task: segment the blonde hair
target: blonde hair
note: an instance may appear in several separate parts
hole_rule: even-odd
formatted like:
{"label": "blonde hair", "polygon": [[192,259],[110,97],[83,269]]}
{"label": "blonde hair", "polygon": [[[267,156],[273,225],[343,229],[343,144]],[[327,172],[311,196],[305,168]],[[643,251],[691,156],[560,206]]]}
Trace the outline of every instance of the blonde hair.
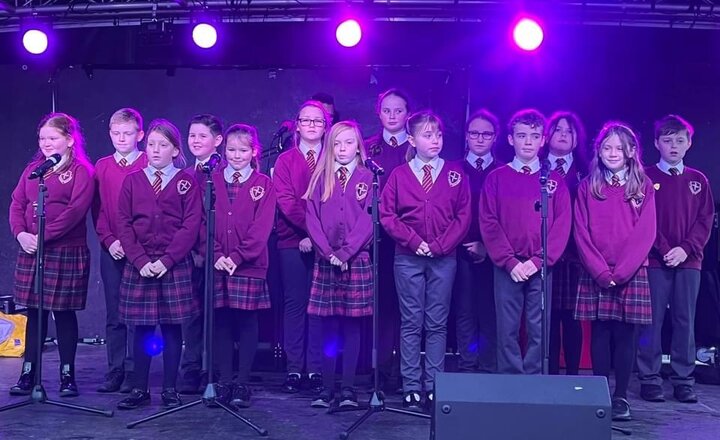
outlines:
{"label": "blonde hair", "polygon": [[600,157],[600,153],[603,145],[611,136],[617,135],[621,143],[627,169],[625,189],[625,200],[639,200],[645,197],[643,190],[646,178],[641,159],[641,150],[639,140],[633,130],[625,122],[611,121],[604,124],[593,145],[593,156],[589,168],[589,174],[591,194],[597,199],[602,200],[606,198],[602,191],[603,187],[607,184],[605,176],[609,170],[603,163]]}
{"label": "blonde hair", "polygon": [[307,190],[303,197],[306,200],[311,200],[313,194],[318,184],[322,181],[323,191],[320,201],[325,202],[332,196],[335,184],[335,174],[334,165],[335,161],[334,146],[335,141],[338,135],[347,130],[352,130],[357,140],[358,150],[358,154],[356,157],[357,167],[364,167],[364,163],[367,157],[360,128],[356,122],[352,121],[342,121],[333,125],[325,139],[325,143],[319,158],[317,166],[312,176]]}
{"label": "blonde hair", "polygon": [[113,124],[129,123],[131,122],[136,124],[138,132],[143,130],[143,119],[140,113],[136,110],[132,108],[122,108],[113,113],[114,114],[110,117],[109,124],[109,128],[111,128]]}
{"label": "blonde hair", "polygon": [[[37,128],[38,137],[41,129],[46,126],[55,129],[64,136],[73,140],[73,145],[68,147],[67,154],[69,159],[59,171],[63,171],[70,167],[74,161],[76,161],[90,168],[91,164],[84,147],[84,140],[79,122],[71,116],[64,113],[57,112],[51,113],[42,118]],[[40,149],[32,158],[32,162],[41,162],[45,160],[45,156]]]}
{"label": "blonde hair", "polygon": [[[422,110],[424,111],[419,111],[409,116],[406,122],[406,130],[409,135],[414,137],[423,129],[428,125],[442,132],[444,127],[441,119],[430,110]],[[406,152],[405,158],[406,162],[410,162],[416,155],[416,148],[412,145],[410,145]]]}
{"label": "blonde hair", "polygon": [[244,137],[248,139],[248,143],[255,152],[255,156],[251,160],[250,165],[255,170],[259,170],[259,161],[262,151],[262,146],[260,142],[257,130],[254,126],[246,124],[238,123],[230,126],[225,133],[224,138],[224,142],[219,149],[222,157],[225,158],[226,144],[231,137]]}

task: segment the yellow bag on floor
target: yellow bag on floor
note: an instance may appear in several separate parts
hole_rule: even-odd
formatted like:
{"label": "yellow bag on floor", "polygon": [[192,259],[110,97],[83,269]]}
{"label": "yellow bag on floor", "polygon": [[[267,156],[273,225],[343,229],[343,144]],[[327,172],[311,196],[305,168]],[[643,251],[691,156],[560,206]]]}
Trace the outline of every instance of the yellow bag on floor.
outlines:
{"label": "yellow bag on floor", "polygon": [[18,314],[8,315],[0,312],[0,357],[21,357],[24,353],[26,344],[25,343],[26,333],[25,335],[27,316]]}

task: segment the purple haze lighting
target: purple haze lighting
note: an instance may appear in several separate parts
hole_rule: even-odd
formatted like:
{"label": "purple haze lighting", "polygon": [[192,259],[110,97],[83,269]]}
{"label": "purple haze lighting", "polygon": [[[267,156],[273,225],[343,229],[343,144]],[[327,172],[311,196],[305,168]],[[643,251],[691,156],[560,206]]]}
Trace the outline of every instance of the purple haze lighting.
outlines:
{"label": "purple haze lighting", "polygon": [[359,43],[362,37],[362,30],[359,23],[354,19],[347,19],[338,25],[336,31],[336,38],[339,44],[345,47],[354,47]]}
{"label": "purple haze lighting", "polygon": [[211,25],[207,23],[199,23],[194,26],[192,33],[193,40],[197,46],[204,49],[208,49],[213,47],[217,41],[217,32],[215,28]]}
{"label": "purple haze lighting", "polygon": [[513,38],[518,47],[526,51],[533,51],[539,48],[543,41],[544,36],[542,28],[538,23],[538,22],[530,18],[523,18],[516,23],[513,32]]}
{"label": "purple haze lighting", "polygon": [[151,356],[155,356],[161,353],[164,348],[164,344],[163,339],[155,335],[153,335],[145,341],[144,347],[147,354]]}
{"label": "purple haze lighting", "polygon": [[42,54],[47,50],[48,46],[48,37],[46,33],[40,30],[36,29],[28,29],[23,35],[22,41],[25,49],[30,53],[36,55]]}

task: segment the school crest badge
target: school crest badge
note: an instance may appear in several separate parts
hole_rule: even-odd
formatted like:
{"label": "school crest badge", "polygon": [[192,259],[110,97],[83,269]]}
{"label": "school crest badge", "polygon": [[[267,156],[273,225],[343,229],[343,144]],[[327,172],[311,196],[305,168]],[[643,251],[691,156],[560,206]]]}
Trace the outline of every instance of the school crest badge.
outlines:
{"label": "school crest badge", "polygon": [[548,194],[552,194],[556,191],[558,184],[557,180],[549,179],[547,183],[547,186]]}
{"label": "school crest badge", "polygon": [[702,189],[702,185],[700,182],[696,181],[690,181],[689,184],[689,188],[692,194],[696,195],[700,193]]}
{"label": "school crest badge", "polygon": [[454,187],[461,183],[461,174],[455,171],[449,171],[448,174],[448,180],[450,187]]}
{"label": "school crest badge", "polygon": [[72,170],[67,170],[59,175],[59,181],[63,184],[65,184],[71,181],[73,177],[73,173]]}
{"label": "school crest badge", "polygon": [[178,182],[177,187],[178,192],[180,195],[184,195],[188,192],[192,185],[190,181],[186,180],[183,179]]}
{"label": "school crest badge", "polygon": [[654,183],[653,187],[657,192],[660,188],[662,186],[658,183]]}
{"label": "school crest badge", "polygon": [[251,198],[253,201],[257,201],[261,199],[264,195],[265,191],[264,187],[260,186],[253,186],[250,190],[250,194]]}
{"label": "school crest badge", "polygon": [[356,190],[356,197],[358,201],[361,201],[365,199],[368,193],[368,185],[362,182],[357,184],[355,188]]}

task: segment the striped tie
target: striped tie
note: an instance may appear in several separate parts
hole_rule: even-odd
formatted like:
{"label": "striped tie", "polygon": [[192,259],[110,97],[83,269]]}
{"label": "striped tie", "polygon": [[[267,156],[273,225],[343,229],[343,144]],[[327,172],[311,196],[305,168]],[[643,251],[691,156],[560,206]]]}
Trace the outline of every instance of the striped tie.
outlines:
{"label": "striped tie", "polygon": [[611,186],[614,187],[620,187],[620,179],[617,175],[613,175],[611,178]]}
{"label": "striped tie", "polygon": [[397,140],[395,136],[391,136],[389,140],[392,147],[397,147],[399,145]]}
{"label": "striped tie", "polygon": [[232,175],[232,183],[234,184],[238,184],[240,183],[241,173],[236,171]]}
{"label": "striped tie", "polygon": [[531,168],[528,166],[523,166],[521,169],[522,173],[525,175],[530,175],[531,173]]}
{"label": "striped tie", "polygon": [[155,179],[152,184],[152,187],[155,194],[158,195],[162,189],[162,178],[163,172],[159,170],[158,170],[154,172],[155,178]]}
{"label": "striped tie", "polygon": [[199,163],[196,166],[196,172],[199,173],[203,173],[204,171],[204,169],[203,164]]}
{"label": "striped tie", "polygon": [[562,177],[563,177],[567,176],[565,171],[564,166],[566,164],[566,160],[562,158],[558,158],[557,160],[556,158],[556,164],[555,171],[559,173]]}
{"label": "striped tie", "polygon": [[483,166],[484,160],[483,158],[477,158],[475,162],[475,167],[477,171],[481,171],[483,170]]}
{"label": "striped tie", "polygon": [[308,166],[310,169],[311,173],[314,173],[316,166],[315,154],[314,150],[308,150],[306,157],[306,161]]}
{"label": "striped tie", "polygon": [[671,167],[669,170],[669,171],[672,176],[676,176],[680,175],[679,169],[674,167]]}
{"label": "striped tie", "polygon": [[428,164],[429,165],[424,165],[422,168],[423,173],[422,183],[422,187],[425,192],[429,192],[433,185],[432,175],[431,174],[432,166]]}
{"label": "striped tie", "polygon": [[124,167],[128,166],[128,162],[126,158],[121,158],[119,162],[117,163],[121,166],[119,167]]}
{"label": "striped tie", "polygon": [[348,180],[348,172],[349,172],[347,168],[343,166],[339,168],[338,173],[338,177],[344,193],[346,188]]}

